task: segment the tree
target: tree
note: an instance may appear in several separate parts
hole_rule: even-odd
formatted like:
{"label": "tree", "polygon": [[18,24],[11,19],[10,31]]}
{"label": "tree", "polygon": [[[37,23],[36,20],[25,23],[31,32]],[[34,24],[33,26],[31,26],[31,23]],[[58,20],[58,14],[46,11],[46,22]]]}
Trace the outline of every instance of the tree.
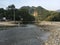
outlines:
{"label": "tree", "polygon": [[11,20],[15,20],[15,12],[16,10],[15,5],[11,4],[13,5],[9,5],[7,8],[7,16],[6,14],[7,19]]}
{"label": "tree", "polygon": [[4,17],[4,13],[6,11],[2,8],[0,8],[0,19]]}
{"label": "tree", "polygon": [[23,18],[22,22],[25,23],[30,23],[36,19],[31,15],[29,14],[29,10],[24,8],[22,9],[21,7],[20,11],[20,15],[22,19]]}
{"label": "tree", "polygon": [[15,5],[13,3],[11,6],[10,4],[7,8],[7,10],[15,9]]}

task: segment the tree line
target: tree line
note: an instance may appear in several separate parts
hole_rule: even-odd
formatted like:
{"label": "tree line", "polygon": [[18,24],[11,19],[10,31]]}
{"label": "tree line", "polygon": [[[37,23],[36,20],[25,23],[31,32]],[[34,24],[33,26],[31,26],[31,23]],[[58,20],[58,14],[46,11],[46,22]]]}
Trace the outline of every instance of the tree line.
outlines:
{"label": "tree line", "polygon": [[22,23],[33,23],[31,22],[36,20],[34,16],[33,15],[35,10],[37,12],[37,16],[38,20],[43,21],[60,21],[60,12],[55,11],[51,11],[47,10],[44,8],[40,6],[36,7],[32,6],[33,7],[27,6],[22,6],[21,8],[17,9],[14,4],[10,5],[5,9],[3,8],[0,8],[0,19],[3,19],[1,18],[6,17],[7,20],[12,21],[22,21]]}
{"label": "tree line", "polygon": [[34,16],[31,14],[30,14],[28,9],[24,7],[22,7],[19,9],[15,8],[15,5],[9,5],[6,9],[2,8],[0,8],[0,19],[3,19],[1,18],[6,17],[7,20],[12,21],[22,21],[24,23],[30,23],[35,20]]}

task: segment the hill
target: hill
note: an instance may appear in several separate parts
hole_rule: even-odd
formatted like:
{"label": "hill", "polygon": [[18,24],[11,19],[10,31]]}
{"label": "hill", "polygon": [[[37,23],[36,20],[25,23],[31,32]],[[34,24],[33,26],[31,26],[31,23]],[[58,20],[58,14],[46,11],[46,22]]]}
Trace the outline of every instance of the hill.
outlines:
{"label": "hill", "polygon": [[32,6],[33,7],[26,6],[22,6],[24,7],[20,7],[23,8],[28,9],[30,14],[33,15],[34,15],[34,11],[36,13],[38,14],[36,14],[38,19],[41,20],[43,20],[49,16],[49,11],[40,6],[36,7]]}
{"label": "hill", "polygon": [[[4,8],[0,8],[0,19],[3,19],[1,18],[6,17],[6,19],[11,20],[21,20],[22,17],[24,19],[21,21],[36,21],[34,20],[43,21],[43,20],[50,21],[60,21],[60,10],[54,11],[50,11],[40,6],[36,7],[32,6],[33,7],[27,6],[23,6],[20,8],[19,9],[15,8],[15,5],[9,5],[6,10]],[[15,16],[15,17],[12,16],[16,15]]]}
{"label": "hill", "polygon": [[59,10],[56,11],[59,12],[60,12],[60,8]]}
{"label": "hill", "polygon": [[36,7],[32,6],[33,7],[26,6],[21,7],[27,9],[28,9],[30,14],[33,15],[35,15],[35,17],[37,20],[41,20],[52,21],[60,21],[60,10],[55,11],[51,11],[47,10],[44,8],[40,6]]}

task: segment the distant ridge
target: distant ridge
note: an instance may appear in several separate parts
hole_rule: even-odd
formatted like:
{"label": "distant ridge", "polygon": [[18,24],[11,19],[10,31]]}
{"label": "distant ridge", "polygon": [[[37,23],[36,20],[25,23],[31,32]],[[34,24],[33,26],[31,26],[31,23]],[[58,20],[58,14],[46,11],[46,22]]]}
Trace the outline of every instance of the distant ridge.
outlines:
{"label": "distant ridge", "polygon": [[60,12],[60,8],[59,10],[56,11],[59,12]]}

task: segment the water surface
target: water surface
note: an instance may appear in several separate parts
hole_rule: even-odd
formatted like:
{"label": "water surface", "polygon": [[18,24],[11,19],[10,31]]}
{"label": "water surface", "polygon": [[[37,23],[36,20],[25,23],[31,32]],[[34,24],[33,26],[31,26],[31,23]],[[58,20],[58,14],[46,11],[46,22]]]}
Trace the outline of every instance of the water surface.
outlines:
{"label": "water surface", "polygon": [[18,27],[10,28],[7,30],[1,30],[0,33],[0,45],[42,45],[42,43],[46,40],[47,40],[48,37],[50,33],[45,31],[41,31],[43,30],[39,27],[35,25],[31,25],[33,24],[29,25],[31,24],[21,27]]}

